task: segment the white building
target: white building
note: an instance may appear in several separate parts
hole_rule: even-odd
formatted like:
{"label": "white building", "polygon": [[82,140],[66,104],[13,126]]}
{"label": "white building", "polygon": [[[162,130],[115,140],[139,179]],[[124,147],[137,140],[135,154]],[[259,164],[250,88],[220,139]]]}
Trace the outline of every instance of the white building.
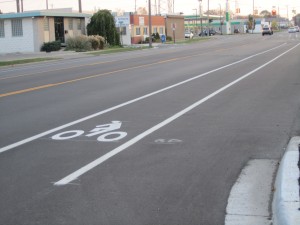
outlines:
{"label": "white building", "polygon": [[115,24],[117,29],[119,30],[121,43],[123,45],[131,45],[131,23],[130,19],[131,13],[127,12],[128,13],[124,13],[121,15],[116,15],[116,13],[113,13],[115,20]]}
{"label": "white building", "polygon": [[31,11],[20,13],[14,13],[0,14],[0,53],[27,52],[39,52],[44,42],[60,41],[64,44],[67,38],[79,35],[86,34],[86,24],[91,15],[79,13],[73,13],[71,9],[64,9],[62,10],[53,10]]}

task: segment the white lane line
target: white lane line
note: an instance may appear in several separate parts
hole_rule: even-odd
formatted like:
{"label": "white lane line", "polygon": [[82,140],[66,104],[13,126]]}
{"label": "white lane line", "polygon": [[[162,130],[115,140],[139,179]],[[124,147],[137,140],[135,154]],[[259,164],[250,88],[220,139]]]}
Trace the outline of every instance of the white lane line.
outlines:
{"label": "white lane line", "polygon": [[172,116],[158,124],[140,134],[123,144],[109,152],[86,165],[74,172],[62,179],[53,184],[58,186],[65,185],[73,181],[79,177],[107,160],[117,154],[125,150],[142,139],[151,134],[157,130],[165,126],[183,115],[205,102],[227,89],[244,79],[265,67],[276,60],[289,52],[295,48],[300,45],[300,43],[288,50],[271,60],[261,66],[257,68],[237,79],[198,101],[186,108]]}
{"label": "white lane line", "polygon": [[237,61],[229,64],[207,72],[196,76],[175,84],[153,92],[126,102],[120,104],[107,109],[88,116],[77,120],[58,127],[52,129],[33,136],[20,141],[14,143],[1,148],[0,149],[0,154],[6,151],[10,150],[14,148],[30,142],[42,137],[46,136],[50,134],[66,128],[101,115],[106,113],[128,105],[139,101],[160,93],[176,87],[184,84],[199,78],[215,72],[226,68],[237,64],[247,60],[271,51],[281,47],[282,46],[286,44],[286,43],[283,44],[268,50],[258,53]]}

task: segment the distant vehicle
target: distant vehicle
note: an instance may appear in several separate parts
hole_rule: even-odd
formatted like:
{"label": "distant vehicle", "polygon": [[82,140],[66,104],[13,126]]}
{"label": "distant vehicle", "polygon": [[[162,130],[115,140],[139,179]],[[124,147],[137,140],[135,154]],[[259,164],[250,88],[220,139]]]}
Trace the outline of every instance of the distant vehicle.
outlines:
{"label": "distant vehicle", "polygon": [[185,32],[185,38],[187,38],[192,39],[194,35],[193,34],[192,32]]}
{"label": "distant vehicle", "polygon": [[234,29],[234,33],[240,33],[239,29]]}
{"label": "distant vehicle", "polygon": [[[208,31],[207,30],[203,30],[203,31],[199,33],[199,36],[208,36]],[[215,30],[211,29],[209,31],[209,36],[216,35],[217,33]]]}
{"label": "distant vehicle", "polygon": [[297,31],[295,27],[292,27],[288,28],[288,33],[296,33]]}
{"label": "distant vehicle", "polygon": [[295,26],[296,32],[299,32],[299,26]]}
{"label": "distant vehicle", "polygon": [[273,31],[271,27],[263,27],[262,32],[263,37],[265,34],[272,35],[273,35]]}

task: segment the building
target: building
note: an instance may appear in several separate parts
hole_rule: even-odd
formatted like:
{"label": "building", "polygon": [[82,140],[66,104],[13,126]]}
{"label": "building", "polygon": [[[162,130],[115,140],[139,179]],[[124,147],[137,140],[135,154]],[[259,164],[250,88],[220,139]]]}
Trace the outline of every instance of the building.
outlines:
{"label": "building", "polygon": [[[131,28],[131,43],[133,44],[137,44],[143,42],[148,37],[150,32],[149,29],[149,16],[147,15],[141,15],[131,14],[130,18]],[[155,34],[157,33],[160,35],[165,35],[165,20],[164,16],[154,15],[152,16],[151,17],[152,27],[151,34]]]}
{"label": "building", "polygon": [[[149,15],[139,15],[131,13],[124,13],[121,15],[117,16],[116,13],[112,13],[115,17],[116,26],[119,31],[121,35],[121,44],[126,45],[138,44],[144,42],[149,36]],[[159,33],[159,35],[164,35],[169,36],[176,39],[184,39],[184,17],[180,15],[151,15],[152,29],[152,34]]]}
{"label": "building", "polygon": [[118,30],[120,34],[120,40],[122,45],[131,45],[131,25],[130,21],[131,13],[127,12],[120,15],[116,15],[116,13],[113,13],[113,15],[115,18],[115,23],[116,27]]}
{"label": "building", "polygon": [[[149,16],[147,15],[139,15],[128,12],[117,16],[114,12],[113,14],[115,17],[116,26],[119,31],[121,35],[121,43],[124,45],[129,45],[143,43],[149,36]],[[152,25],[152,29],[151,34],[156,33],[154,34],[159,33],[159,35],[165,35],[165,18],[164,16],[160,16],[152,15],[151,18]]]}
{"label": "building", "polygon": [[166,22],[166,35],[172,37],[173,41],[174,39],[177,40],[183,39],[185,38],[184,33],[185,33],[185,29],[184,22],[185,24],[184,17],[185,16],[179,15],[167,15],[165,16]]}
{"label": "building", "polygon": [[53,10],[31,11],[20,13],[14,13],[0,14],[0,53],[25,52],[39,52],[44,42],[59,41],[63,44],[70,37],[86,34],[86,24],[91,15],[79,13],[73,13],[71,9],[61,9],[59,10]]}

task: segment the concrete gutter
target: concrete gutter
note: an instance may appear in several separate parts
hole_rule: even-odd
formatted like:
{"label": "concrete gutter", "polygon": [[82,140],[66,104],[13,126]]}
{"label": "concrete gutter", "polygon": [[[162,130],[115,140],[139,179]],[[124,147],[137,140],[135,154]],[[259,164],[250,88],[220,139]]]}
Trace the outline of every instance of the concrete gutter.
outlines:
{"label": "concrete gutter", "polygon": [[275,183],[275,190],[272,207],[273,209],[273,225],[300,225],[300,216],[299,185],[299,169],[298,165],[299,161],[299,151],[300,137],[293,137],[290,141],[288,145],[287,150],[284,155],[281,161],[277,175]]}

